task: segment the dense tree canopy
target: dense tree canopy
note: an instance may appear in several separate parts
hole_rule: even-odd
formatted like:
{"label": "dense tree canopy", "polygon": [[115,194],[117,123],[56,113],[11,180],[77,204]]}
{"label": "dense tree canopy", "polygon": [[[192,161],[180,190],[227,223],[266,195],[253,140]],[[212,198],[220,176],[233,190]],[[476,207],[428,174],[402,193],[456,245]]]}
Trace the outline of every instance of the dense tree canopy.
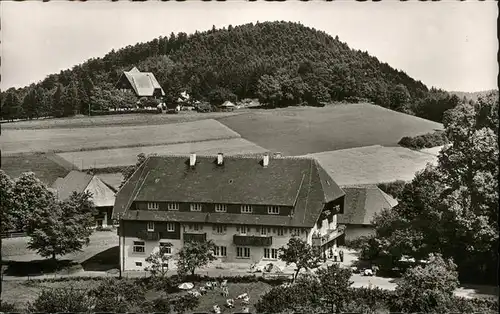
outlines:
{"label": "dense tree canopy", "polygon": [[296,23],[286,22],[265,22],[211,30],[190,34],[180,33],[112,51],[101,58],[94,58],[57,74],[52,74],[37,84],[18,89],[10,89],[2,94],[2,119],[33,118],[44,116],[65,116],[77,113],[87,114],[89,106],[98,110],[112,108],[128,95],[118,95],[113,88],[123,71],[136,66],[141,70],[153,72],[166,93],[165,99],[167,103],[176,101],[180,92],[186,90],[196,99],[220,106],[221,101],[248,98],[258,98],[265,104],[273,106],[304,105],[318,105],[332,101],[367,100],[382,106],[440,122],[445,111],[456,106],[460,99],[441,90],[429,89],[421,82],[416,81],[403,72],[395,69],[362,51],[350,49],[347,44],[323,32]]}
{"label": "dense tree canopy", "polygon": [[440,253],[446,258],[453,258],[463,279],[487,281],[496,278],[498,256],[496,252],[498,245],[498,178],[499,172],[498,159],[499,155],[498,140],[498,96],[492,96],[481,99],[475,104],[461,104],[446,113],[444,120],[446,135],[452,145],[442,150],[437,167],[431,166],[416,175],[415,179],[404,187],[399,198],[399,204],[391,211],[385,211],[375,219],[376,237],[370,240],[370,244],[365,250],[365,255],[382,258],[391,263],[405,255],[424,260],[432,253]]}

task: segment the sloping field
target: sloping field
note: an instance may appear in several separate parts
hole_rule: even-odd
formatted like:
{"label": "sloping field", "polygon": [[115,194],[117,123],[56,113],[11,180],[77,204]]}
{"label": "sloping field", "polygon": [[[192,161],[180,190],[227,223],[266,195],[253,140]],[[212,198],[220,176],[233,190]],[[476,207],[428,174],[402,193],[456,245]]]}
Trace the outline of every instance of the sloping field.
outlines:
{"label": "sloping field", "polygon": [[102,116],[97,116],[91,117],[83,116],[64,118],[56,118],[37,120],[2,123],[1,126],[2,130],[19,129],[35,129],[58,128],[82,128],[93,127],[116,126],[158,125],[196,121],[199,120],[214,119],[233,115],[240,114],[242,110],[232,112],[223,112],[201,113],[190,111],[183,111],[176,114],[133,114]]}
{"label": "sloping field", "polygon": [[254,154],[268,151],[244,139],[240,138],[233,138],[231,139],[217,140],[176,144],[138,147],[108,149],[87,151],[61,153],[57,154],[80,169],[95,168],[102,168],[120,166],[126,166],[135,164],[138,154],[143,153],[147,154],[154,153],[161,155],[183,155],[193,153],[204,155],[214,155],[221,152],[227,155]]}
{"label": "sloping field", "polygon": [[336,183],[343,186],[363,184],[373,184],[389,182],[397,180],[411,181],[414,177],[416,172],[425,169],[427,163],[433,163],[437,162],[437,157],[431,154],[423,153],[400,147],[385,147],[378,145],[373,146],[341,150],[325,152],[307,155],[316,158],[325,169],[330,172]]}
{"label": "sloping field", "polygon": [[99,149],[167,144],[234,138],[239,138],[240,135],[217,121],[209,119],[192,122],[174,124],[115,127],[102,127],[66,129],[8,130],[4,130],[0,140],[2,154],[8,154],[26,152],[62,152]]}
{"label": "sloping field", "polygon": [[49,154],[24,154],[12,156],[4,156],[2,151],[1,165],[1,169],[5,171],[11,178],[16,178],[25,172],[34,172],[37,177],[44,183],[49,186],[59,177],[63,177],[67,175],[73,166],[66,162],[59,160],[62,158]]}
{"label": "sloping field", "polygon": [[298,155],[373,145],[395,146],[403,136],[413,136],[432,132],[437,129],[444,129],[441,124],[390,110],[378,106],[367,104],[344,104],[340,105],[332,105],[321,108],[306,107],[300,108],[290,108],[271,110],[257,110],[247,113],[221,118],[217,120],[239,133],[244,138],[272,151],[277,151],[287,155]]}

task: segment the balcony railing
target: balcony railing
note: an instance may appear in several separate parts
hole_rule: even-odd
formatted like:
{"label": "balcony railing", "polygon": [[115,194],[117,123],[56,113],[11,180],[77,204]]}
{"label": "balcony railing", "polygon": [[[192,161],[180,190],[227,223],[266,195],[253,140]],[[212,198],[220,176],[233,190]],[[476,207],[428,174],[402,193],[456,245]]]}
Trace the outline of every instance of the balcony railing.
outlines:
{"label": "balcony railing", "polygon": [[312,245],[315,246],[320,246],[325,244],[337,238],[343,234],[344,234],[345,229],[345,225],[340,225],[335,229],[331,229],[327,230],[327,233],[323,235],[318,234],[320,233],[313,234],[312,239]]}
{"label": "balcony railing", "polygon": [[268,246],[272,245],[272,237],[270,236],[266,237],[256,236],[252,236],[234,235],[233,237],[233,241],[235,245],[242,246]]}
{"label": "balcony railing", "polygon": [[184,233],[183,235],[184,239],[184,242],[205,242],[206,240],[206,233]]}
{"label": "balcony railing", "polygon": [[137,237],[142,240],[149,241],[158,241],[160,238],[160,233],[158,232],[140,231],[137,233]]}

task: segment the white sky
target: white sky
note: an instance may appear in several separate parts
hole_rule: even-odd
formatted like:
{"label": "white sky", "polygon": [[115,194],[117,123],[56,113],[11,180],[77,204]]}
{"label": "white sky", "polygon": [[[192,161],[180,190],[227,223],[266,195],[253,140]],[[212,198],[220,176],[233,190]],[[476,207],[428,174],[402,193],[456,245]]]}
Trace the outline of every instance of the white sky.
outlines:
{"label": "white sky", "polygon": [[101,57],[112,49],[182,31],[188,33],[210,29],[214,25],[218,28],[223,26],[276,20],[299,21],[303,24],[337,36],[352,48],[366,50],[381,61],[404,71],[409,75],[427,85],[455,91],[476,91],[497,88],[497,54],[496,20],[498,13],[496,1],[467,1],[445,0],[438,2],[402,2],[390,0],[375,3],[340,0],[333,2],[314,1],[307,2],[290,1],[277,3],[230,0],[229,2],[166,2],[150,1],[141,3],[98,1],[79,2],[57,1],[0,2],[2,47],[1,78],[0,88],[19,87],[41,80],[47,75],[83,62],[91,57]]}

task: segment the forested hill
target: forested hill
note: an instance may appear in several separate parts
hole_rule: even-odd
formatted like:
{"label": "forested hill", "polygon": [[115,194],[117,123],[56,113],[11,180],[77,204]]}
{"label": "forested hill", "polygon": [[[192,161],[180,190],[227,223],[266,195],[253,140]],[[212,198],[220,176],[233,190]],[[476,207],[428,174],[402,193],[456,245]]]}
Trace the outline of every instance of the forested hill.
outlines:
{"label": "forested hill", "polygon": [[480,97],[484,97],[492,93],[496,94],[496,95],[500,94],[498,90],[486,90],[488,91],[470,92],[461,92],[453,91],[449,92],[450,94],[455,95],[461,99],[464,99],[468,101],[477,101]]}
{"label": "forested hill", "polygon": [[440,122],[444,111],[455,106],[460,99],[440,90],[430,90],[422,83],[395,69],[362,51],[350,49],[347,44],[323,32],[296,23],[286,22],[265,22],[210,30],[189,35],[181,33],[126,47],[117,51],[112,51],[102,58],[91,59],[69,70],[50,75],[41,82],[18,90],[10,89],[2,94],[2,119],[27,118],[49,115],[56,116],[66,116],[78,113],[87,113],[90,103],[93,111],[135,102],[132,97],[113,88],[123,70],[129,70],[135,65],[142,71],[150,71],[154,73],[167,94],[166,102],[175,101],[181,91],[186,90],[196,99],[206,100],[215,105],[227,99],[259,98],[262,102],[272,106],[305,105],[320,105],[334,101],[369,101],[388,108]]}

